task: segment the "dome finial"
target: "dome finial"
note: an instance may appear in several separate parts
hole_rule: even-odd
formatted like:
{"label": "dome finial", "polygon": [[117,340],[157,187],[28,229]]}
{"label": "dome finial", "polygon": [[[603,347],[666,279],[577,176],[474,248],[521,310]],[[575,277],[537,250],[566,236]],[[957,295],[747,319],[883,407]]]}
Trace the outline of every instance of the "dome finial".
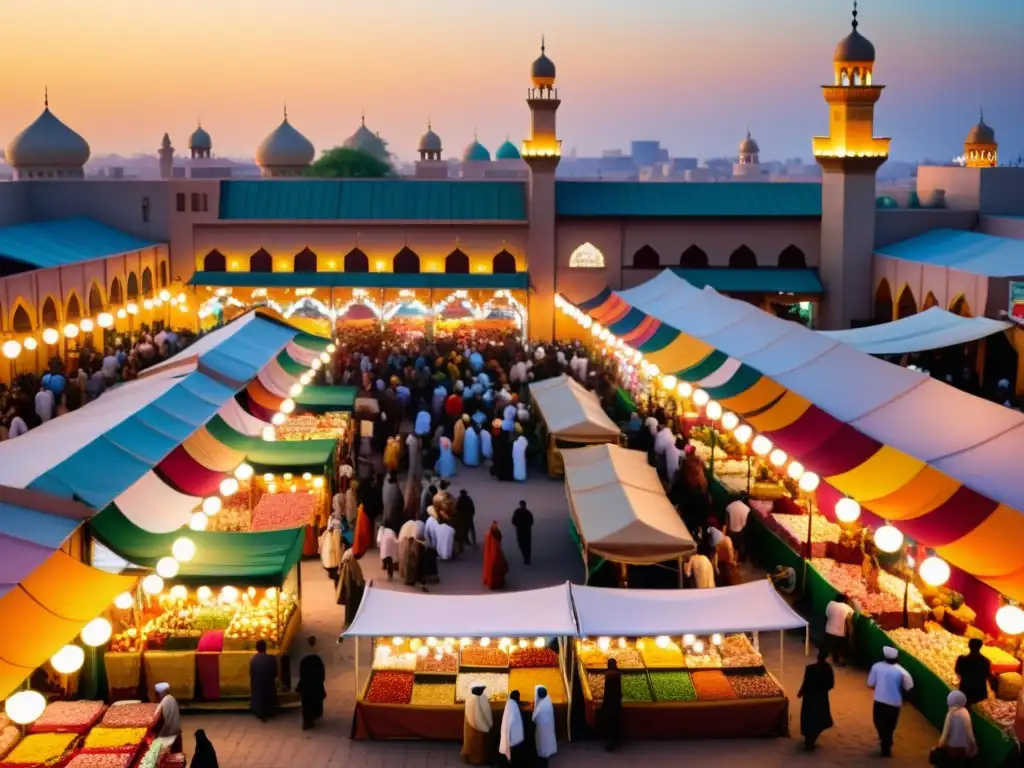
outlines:
{"label": "dome finial", "polygon": [[542,33],[541,51],[542,55],[545,54],[546,50],[545,39],[545,37]]}
{"label": "dome finial", "polygon": [[752,138],[751,133],[750,127],[750,123],[748,121],[747,125],[746,134],[746,138],[748,139]]}
{"label": "dome finial", "polygon": [[288,120],[287,106],[287,102],[285,101],[283,105],[283,116],[284,122],[287,122]]}
{"label": "dome finial", "polygon": [[984,113],[983,106],[979,106],[980,119],[979,120],[980,123],[984,123]]}
{"label": "dome finial", "polygon": [[853,4],[852,21],[852,28],[855,32],[857,30],[858,24],[857,18],[858,14],[857,6],[858,6],[857,0],[854,0]]}
{"label": "dome finial", "polygon": [[361,111],[361,124],[364,128],[365,126],[365,109],[364,107]]}
{"label": "dome finial", "polygon": [[48,110],[49,105],[48,94],[48,84],[44,88],[44,109]]}

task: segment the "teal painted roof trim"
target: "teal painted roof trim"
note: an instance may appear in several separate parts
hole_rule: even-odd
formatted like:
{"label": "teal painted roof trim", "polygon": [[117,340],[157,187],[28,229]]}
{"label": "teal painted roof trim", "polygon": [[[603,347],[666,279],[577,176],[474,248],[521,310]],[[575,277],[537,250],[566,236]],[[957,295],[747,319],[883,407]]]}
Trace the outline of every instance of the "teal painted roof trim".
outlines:
{"label": "teal painted roof trim", "polygon": [[526,184],[521,182],[497,181],[374,179],[370,180],[306,180],[254,181],[232,180],[221,182],[219,215],[221,220],[350,220],[473,221],[526,221]]}
{"label": "teal painted roof trim", "polygon": [[383,272],[356,273],[336,272],[303,273],[285,272],[262,273],[258,272],[216,272],[196,271],[190,281],[190,285],[215,287],[318,288],[340,287],[353,288],[415,288],[509,290],[525,289],[529,287],[529,273],[497,274],[484,273],[476,274],[422,273],[407,274]]}
{"label": "teal painted roof trim", "polygon": [[558,181],[556,185],[556,214],[562,217],[679,217],[706,218],[821,217],[821,183],[730,182],[714,183],[682,183],[591,181]]}
{"label": "teal painted roof trim", "polygon": [[673,268],[673,272],[698,288],[710,287],[722,293],[788,293],[804,295],[824,295],[824,288],[815,269],[782,269],[770,268],[748,269],[715,268],[695,269]]}
{"label": "teal painted roof trim", "polygon": [[22,224],[0,228],[0,257],[41,269],[65,266],[137,251],[157,246],[162,243],[139,238],[85,217]]}

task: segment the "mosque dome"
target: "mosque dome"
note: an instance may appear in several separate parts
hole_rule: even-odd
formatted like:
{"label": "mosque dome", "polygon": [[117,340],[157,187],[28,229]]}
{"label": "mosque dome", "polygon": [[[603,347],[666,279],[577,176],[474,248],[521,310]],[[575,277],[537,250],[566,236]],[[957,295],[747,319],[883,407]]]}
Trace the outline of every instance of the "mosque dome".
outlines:
{"label": "mosque dome", "polygon": [[208,132],[199,125],[195,131],[191,135],[189,141],[189,149],[196,150],[212,150],[212,140]]}
{"label": "mosque dome", "polygon": [[290,124],[286,113],[282,123],[261,142],[256,151],[256,160],[258,165],[265,168],[282,167],[302,167],[310,165],[315,157],[315,148],[311,142]]}
{"label": "mosque dome", "polygon": [[858,32],[857,5],[855,1],[853,9],[852,29],[851,33],[840,41],[835,49],[833,58],[834,62],[873,63],[876,57],[874,45],[865,37]]}
{"label": "mosque dome", "polygon": [[440,137],[433,130],[429,123],[428,130],[420,138],[418,145],[418,152],[442,152],[442,142]]}
{"label": "mosque dome", "polygon": [[90,157],[90,147],[84,138],[65,124],[50,111],[47,100],[42,114],[31,124],[12,139],[6,149],[6,161],[16,169],[37,167],[50,168],[82,168]]}
{"label": "mosque dome", "polygon": [[517,160],[521,159],[521,154],[515,145],[507,139],[497,150],[494,157],[498,160]]}
{"label": "mosque dome", "polygon": [[536,88],[553,86],[556,76],[556,67],[552,60],[547,57],[545,44],[542,37],[541,54],[531,65],[531,77]]}
{"label": "mosque dome", "polygon": [[995,144],[995,134],[993,128],[986,124],[982,115],[977,123],[970,131],[964,142],[968,144]]}
{"label": "mosque dome", "polygon": [[462,158],[462,162],[491,162],[491,156],[489,152],[484,146],[474,139],[472,143],[468,145],[464,151]]}
{"label": "mosque dome", "polygon": [[741,142],[739,146],[739,154],[743,155],[750,154],[758,154],[760,150],[756,141],[752,138],[749,130],[748,130],[745,137]]}
{"label": "mosque dome", "polygon": [[365,126],[365,119],[364,117],[362,123],[355,133],[348,137],[343,144],[345,147],[364,151],[368,151],[375,147],[379,142],[379,138],[370,130]]}

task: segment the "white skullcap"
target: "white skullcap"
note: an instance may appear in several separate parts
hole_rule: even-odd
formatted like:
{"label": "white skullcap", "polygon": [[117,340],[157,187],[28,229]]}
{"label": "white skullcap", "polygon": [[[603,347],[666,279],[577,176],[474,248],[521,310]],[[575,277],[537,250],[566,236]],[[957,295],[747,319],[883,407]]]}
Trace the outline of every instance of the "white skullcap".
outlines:
{"label": "white skullcap", "polygon": [[169,683],[165,682],[159,682],[154,687],[155,691],[159,694],[163,694],[169,692],[170,688]]}
{"label": "white skullcap", "polygon": [[898,657],[898,650],[894,647],[890,646],[886,646],[883,650],[884,657],[889,660],[896,660]]}

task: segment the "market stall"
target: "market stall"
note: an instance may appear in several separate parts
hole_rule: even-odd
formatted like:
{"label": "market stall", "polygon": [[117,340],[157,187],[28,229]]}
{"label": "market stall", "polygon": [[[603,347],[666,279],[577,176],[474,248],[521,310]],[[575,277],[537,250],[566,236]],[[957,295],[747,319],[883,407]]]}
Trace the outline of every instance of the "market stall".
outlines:
{"label": "market stall", "polygon": [[[582,638],[576,643],[575,668],[581,679],[587,723],[596,728],[608,659],[615,657],[622,677],[623,703],[623,736],[627,739],[668,739],[788,736],[789,701],[777,678],[767,671],[760,650],[760,633],[789,630],[807,626],[766,580],[710,590],[627,590],[572,586],[571,591]],[[780,643],[780,670],[783,657]]]}
{"label": "market stall", "polygon": [[346,635],[356,642],[356,706],[353,724],[354,739],[405,739],[462,740],[465,699],[472,685],[485,684],[497,724],[510,690],[520,690],[523,708],[530,710],[536,684],[546,686],[555,708],[557,729],[567,737],[571,696],[565,638],[577,635],[568,584],[542,589],[487,595],[427,595],[376,589],[370,584]]}
{"label": "market stall", "polygon": [[557,377],[530,384],[530,395],[540,416],[540,433],[546,442],[546,461],[549,475],[554,477],[563,475],[562,449],[600,443],[617,443],[621,435],[620,429],[604,412],[597,397],[572,378],[562,375]]}
{"label": "market stall", "polygon": [[358,389],[354,386],[332,385],[311,385],[305,387],[295,398],[296,405],[300,411],[313,414],[333,414],[350,413],[353,409],[356,396]]}

